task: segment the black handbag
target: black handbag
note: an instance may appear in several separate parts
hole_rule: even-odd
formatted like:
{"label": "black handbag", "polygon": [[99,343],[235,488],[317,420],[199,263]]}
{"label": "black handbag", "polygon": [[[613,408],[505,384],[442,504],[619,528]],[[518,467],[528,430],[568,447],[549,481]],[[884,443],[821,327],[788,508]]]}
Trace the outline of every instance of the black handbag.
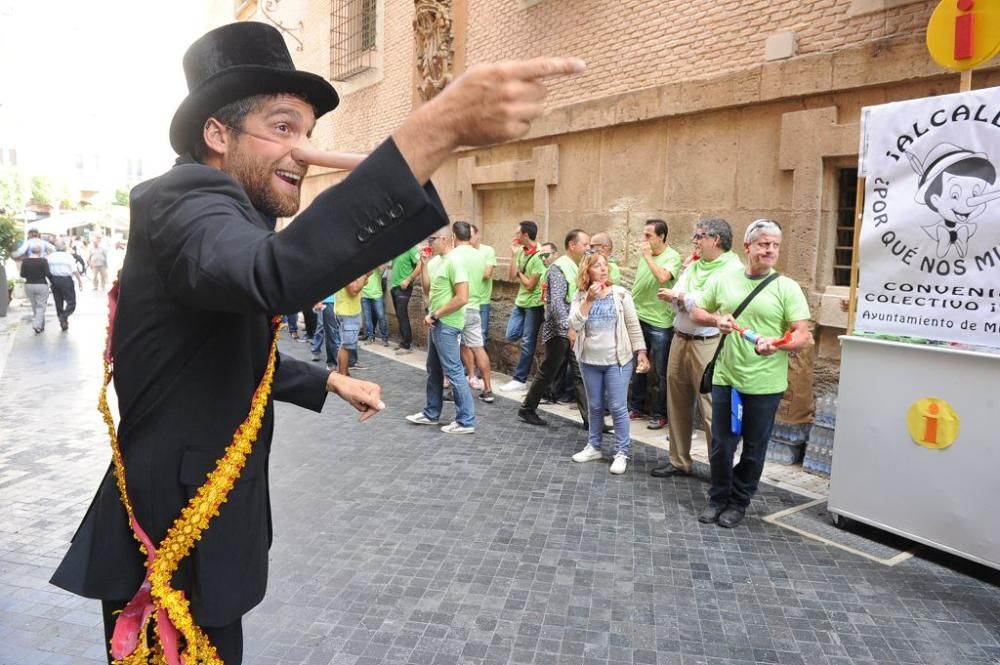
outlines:
{"label": "black handbag", "polygon": [[[712,390],[715,363],[720,354],[727,336],[723,334],[711,361],[706,366],[701,378],[700,389],[700,394],[709,394]],[[749,303],[770,283],[780,276],[779,272],[774,272],[757,285],[738,307],[733,314],[733,319],[737,318],[744,310]]]}

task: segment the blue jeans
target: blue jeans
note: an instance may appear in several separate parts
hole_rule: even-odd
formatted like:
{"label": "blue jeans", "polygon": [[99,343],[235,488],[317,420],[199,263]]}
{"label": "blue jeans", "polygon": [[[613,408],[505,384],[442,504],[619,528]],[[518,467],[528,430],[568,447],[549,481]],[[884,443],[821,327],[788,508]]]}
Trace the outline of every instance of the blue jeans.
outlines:
{"label": "blue jeans", "polygon": [[373,340],[375,337],[375,324],[377,323],[379,331],[379,337],[384,341],[388,341],[388,329],[386,316],[384,302],[381,298],[362,298],[361,302],[365,328],[365,335],[368,340]]}
{"label": "blue jeans", "polygon": [[473,395],[465,375],[465,370],[460,357],[460,344],[461,330],[454,328],[439,321],[433,327],[429,328],[426,367],[427,371],[426,394],[426,404],[422,414],[427,418],[436,421],[440,419],[443,403],[443,380],[446,375],[452,387],[457,411],[456,420],[461,426],[474,427],[475,417]]}
{"label": "blue jeans", "polygon": [[616,440],[616,452],[630,453],[630,427],[627,403],[628,386],[633,370],[634,362],[630,361],[625,365],[595,365],[580,362],[580,366],[587,395],[589,428],[588,433],[588,445],[600,450],[603,430],[605,406],[610,411],[613,421]]}
{"label": "blue jeans", "polygon": [[544,307],[525,307],[514,306],[509,319],[505,337],[508,342],[521,339],[521,351],[519,360],[512,379],[525,383],[530,373],[537,343],[538,333],[544,318]]}
{"label": "blue jeans", "polygon": [[720,507],[729,506],[746,510],[757,489],[764,465],[767,448],[782,393],[755,395],[741,394],[743,406],[742,434],[743,446],[740,461],[734,468],[733,463],[735,452],[742,435],[732,434],[731,409],[731,387],[715,385],[712,390],[712,439],[710,449],[711,486],[709,492],[709,502]]}
{"label": "blue jeans", "polygon": [[317,357],[325,345],[326,355],[326,361],[328,365],[336,364],[337,353],[340,345],[339,331],[334,312],[334,306],[326,303],[319,315],[317,328],[312,340],[312,354]]}
{"label": "blue jeans", "polygon": [[479,305],[483,340],[485,345],[488,339],[491,305],[489,302]]}
{"label": "blue jeans", "polygon": [[640,321],[640,325],[651,365],[651,371],[643,374],[636,373],[632,382],[632,392],[630,402],[630,410],[645,413],[648,387],[652,374],[656,378],[657,390],[652,400],[650,411],[650,416],[654,418],[665,418],[667,401],[666,388],[666,372],[668,355],[673,334],[673,328],[662,328]]}

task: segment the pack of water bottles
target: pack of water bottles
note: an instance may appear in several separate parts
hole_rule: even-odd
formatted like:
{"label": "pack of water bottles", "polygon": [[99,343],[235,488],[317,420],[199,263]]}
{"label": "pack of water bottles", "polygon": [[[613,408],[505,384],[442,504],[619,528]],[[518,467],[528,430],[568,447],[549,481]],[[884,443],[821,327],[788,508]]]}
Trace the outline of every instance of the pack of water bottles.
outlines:
{"label": "pack of water bottles", "polygon": [[837,396],[833,394],[826,394],[816,399],[816,410],[813,424],[811,428],[803,462],[804,469],[822,476],[829,476],[832,463],[835,428],[836,424]]}
{"label": "pack of water bottles", "polygon": [[810,432],[810,424],[789,424],[776,419],[768,445],[766,460],[786,465],[797,464],[802,460],[806,442]]}

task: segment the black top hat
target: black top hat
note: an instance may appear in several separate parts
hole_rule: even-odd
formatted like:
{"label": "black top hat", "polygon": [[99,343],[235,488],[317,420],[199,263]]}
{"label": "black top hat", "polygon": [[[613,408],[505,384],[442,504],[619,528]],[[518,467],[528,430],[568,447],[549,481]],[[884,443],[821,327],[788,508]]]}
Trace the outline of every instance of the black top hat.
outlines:
{"label": "black top hat", "polygon": [[314,106],[317,118],[335,108],[339,101],[336,91],[328,81],[317,75],[296,69],[281,34],[274,27],[258,22],[242,22],[225,25],[209,32],[194,42],[184,55],[183,62],[189,93],[179,106],[171,122],[170,143],[178,154],[190,152],[201,136],[205,121],[215,112],[227,104],[253,95],[289,93],[301,96]]}

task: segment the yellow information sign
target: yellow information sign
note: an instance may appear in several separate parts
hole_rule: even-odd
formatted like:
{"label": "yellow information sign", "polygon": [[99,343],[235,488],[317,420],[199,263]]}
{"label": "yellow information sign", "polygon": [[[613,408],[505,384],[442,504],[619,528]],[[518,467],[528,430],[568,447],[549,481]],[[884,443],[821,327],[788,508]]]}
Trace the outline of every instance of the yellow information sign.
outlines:
{"label": "yellow information sign", "polygon": [[936,398],[922,398],[912,404],[907,414],[907,427],[915,443],[931,449],[944,449],[953,444],[959,433],[960,422],[957,414],[951,406],[943,400]]}
{"label": "yellow information sign", "polygon": [[971,69],[1000,54],[1000,0],[941,0],[930,18],[926,35],[927,46],[931,56],[939,65],[954,71],[961,71]]}

